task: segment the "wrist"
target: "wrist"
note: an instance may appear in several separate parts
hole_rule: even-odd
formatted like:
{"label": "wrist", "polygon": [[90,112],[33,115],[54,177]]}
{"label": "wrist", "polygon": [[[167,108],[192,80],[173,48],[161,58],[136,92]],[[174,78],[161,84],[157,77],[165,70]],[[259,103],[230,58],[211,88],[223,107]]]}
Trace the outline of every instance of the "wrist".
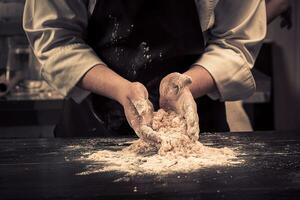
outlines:
{"label": "wrist", "polygon": [[193,65],[189,70],[184,73],[192,78],[192,83],[189,87],[190,90],[194,97],[195,98],[197,98],[205,95],[209,93],[217,91],[217,88],[214,80],[210,73],[203,67],[199,65]]}
{"label": "wrist", "polygon": [[125,79],[124,82],[119,85],[116,89],[116,94],[114,99],[118,102],[123,106],[127,104],[128,102],[128,98],[130,90],[132,84],[133,83]]}
{"label": "wrist", "polygon": [[128,94],[130,82],[119,75],[106,66],[104,65],[96,65],[87,72],[83,77],[79,83],[79,86],[84,89],[90,91],[99,95],[104,96],[119,102],[122,103],[124,102],[125,96],[124,98],[126,91]]}

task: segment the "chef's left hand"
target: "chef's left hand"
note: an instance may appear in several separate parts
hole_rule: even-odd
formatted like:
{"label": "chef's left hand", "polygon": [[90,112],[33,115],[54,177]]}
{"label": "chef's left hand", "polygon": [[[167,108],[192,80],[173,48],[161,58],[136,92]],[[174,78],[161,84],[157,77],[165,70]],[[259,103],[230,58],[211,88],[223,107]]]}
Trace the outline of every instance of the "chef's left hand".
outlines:
{"label": "chef's left hand", "polygon": [[189,88],[189,86],[192,82],[191,78],[186,75],[178,73],[171,73],[162,79],[160,86],[160,107],[166,110],[172,110],[181,115],[185,118],[187,125],[187,135],[194,141],[198,140],[199,134],[199,122],[197,110],[197,106],[194,99],[192,94]]}

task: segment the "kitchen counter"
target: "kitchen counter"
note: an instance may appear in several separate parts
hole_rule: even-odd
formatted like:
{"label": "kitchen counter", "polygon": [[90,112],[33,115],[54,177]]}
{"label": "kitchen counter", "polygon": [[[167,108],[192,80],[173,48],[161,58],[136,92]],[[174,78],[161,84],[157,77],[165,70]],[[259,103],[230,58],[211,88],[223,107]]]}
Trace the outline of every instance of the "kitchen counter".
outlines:
{"label": "kitchen counter", "polygon": [[157,198],[166,199],[238,199],[264,199],[299,199],[300,193],[300,131],[296,132],[264,132],[242,133],[209,133],[201,134],[200,140],[207,146],[237,148],[240,153],[238,157],[246,161],[242,164],[235,166],[211,167],[187,174],[176,174],[161,178],[154,176],[134,176],[126,181],[117,181],[125,174],[114,172],[98,173],[87,175],[77,175],[89,166],[94,165],[101,165],[101,163],[94,163],[90,161],[77,161],[71,158],[78,157],[86,151],[90,151],[91,145],[94,150],[111,148],[120,149],[127,145],[134,138],[108,138],[46,139],[0,139],[0,193],[1,199],[91,199],[153,199]]}
{"label": "kitchen counter", "polygon": [[[16,86],[14,90],[10,93],[4,97],[0,98],[0,137],[53,137],[53,127],[57,122],[60,117],[63,105],[63,96],[50,87],[45,81],[27,81],[20,85]],[[40,133],[36,132],[40,130]]]}

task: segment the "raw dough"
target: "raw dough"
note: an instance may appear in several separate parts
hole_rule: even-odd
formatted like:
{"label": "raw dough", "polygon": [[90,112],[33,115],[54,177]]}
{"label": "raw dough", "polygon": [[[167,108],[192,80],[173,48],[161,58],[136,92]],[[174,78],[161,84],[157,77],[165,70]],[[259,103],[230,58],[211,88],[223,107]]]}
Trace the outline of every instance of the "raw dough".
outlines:
{"label": "raw dough", "polygon": [[139,134],[142,137],[123,151],[129,151],[141,154],[143,154],[156,151],[159,155],[163,156],[169,154],[180,156],[190,156],[191,154],[198,153],[202,150],[203,145],[197,141],[193,141],[189,136],[187,132],[187,127],[185,118],[176,113],[172,111],[165,112],[162,108],[153,114],[153,120],[151,126],[143,126]]}
{"label": "raw dough", "polygon": [[[86,152],[87,155],[84,156],[80,159],[88,160],[94,162],[99,162],[99,165],[92,165],[78,175],[85,175],[95,173],[116,171],[119,172],[124,172],[128,175],[146,174],[165,175],[177,173],[190,173],[205,168],[215,166],[229,166],[239,164],[243,162],[243,160],[238,159],[236,152],[228,148],[214,148],[205,146],[195,139],[199,137],[199,131],[195,131],[192,136],[188,135],[186,119],[182,116],[172,111],[167,112],[161,109],[153,113],[153,120],[151,124],[142,126],[142,127],[138,134],[140,138],[132,143],[131,145],[121,150],[99,150],[92,152]],[[194,121],[198,124],[198,119]],[[143,106],[140,106],[142,111]]]}

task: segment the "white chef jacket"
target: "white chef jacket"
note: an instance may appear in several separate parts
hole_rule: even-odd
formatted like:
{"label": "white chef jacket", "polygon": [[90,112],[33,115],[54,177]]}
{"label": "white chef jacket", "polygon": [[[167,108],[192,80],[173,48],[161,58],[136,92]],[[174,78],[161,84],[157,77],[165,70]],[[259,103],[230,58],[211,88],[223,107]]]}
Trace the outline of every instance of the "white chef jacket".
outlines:
{"label": "white chef jacket", "polygon": [[[251,71],[260,48],[262,40],[266,37],[266,13],[264,0],[195,0],[199,15],[200,22],[206,44],[204,54],[194,63],[205,68],[212,76],[216,84],[218,91],[208,94],[211,98],[223,101],[243,99],[252,95],[255,91],[255,81],[252,75]],[[105,64],[96,54],[93,50],[86,42],[86,35],[89,17],[92,15],[97,0],[27,0],[25,5],[23,21],[23,26],[35,54],[41,65],[41,74],[48,84],[57,90],[63,95],[67,97],[71,97],[78,103],[88,96],[89,92],[78,87],[77,84],[82,77],[93,67],[98,64]]]}

